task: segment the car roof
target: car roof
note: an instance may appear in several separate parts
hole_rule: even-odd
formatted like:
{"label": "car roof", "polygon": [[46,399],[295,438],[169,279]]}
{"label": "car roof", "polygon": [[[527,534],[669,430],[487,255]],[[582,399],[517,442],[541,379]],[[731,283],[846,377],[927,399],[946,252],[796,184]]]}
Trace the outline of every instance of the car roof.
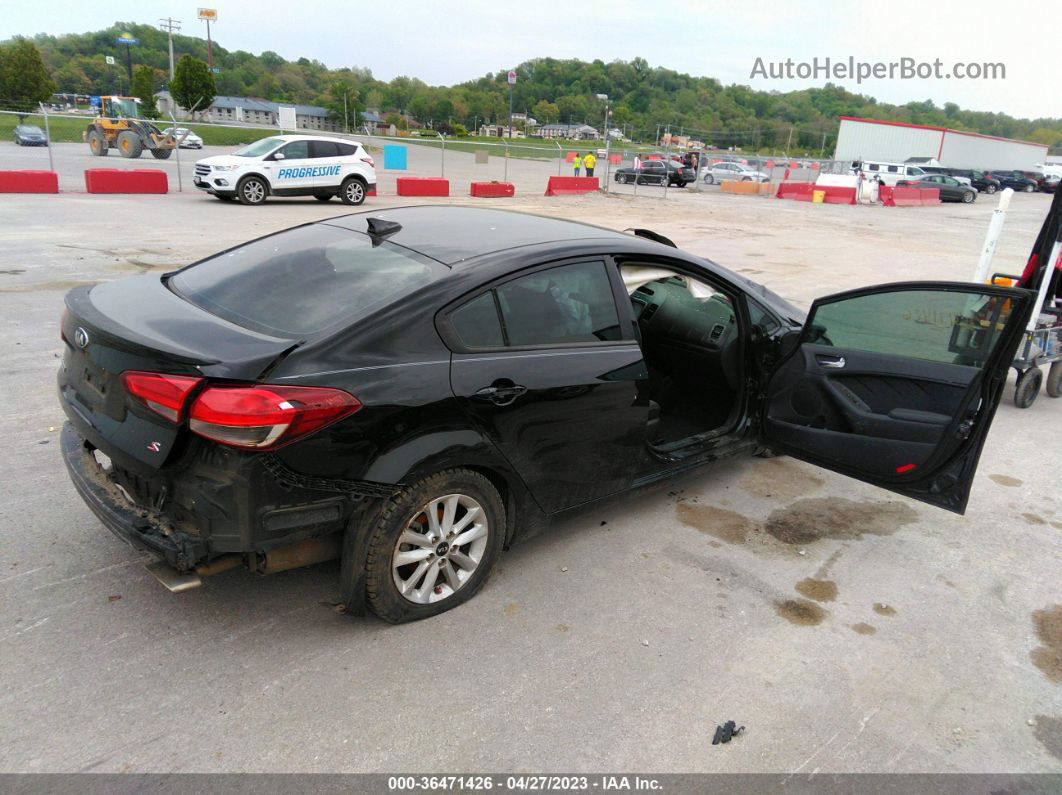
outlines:
{"label": "car roof", "polygon": [[303,140],[331,141],[333,142],[360,145],[360,141],[355,140],[328,136],[314,135],[282,134],[278,135],[265,136],[271,139],[280,139],[287,142]]}
{"label": "car roof", "polygon": [[450,266],[480,256],[523,246],[594,239],[619,239],[629,243],[633,239],[630,235],[590,224],[498,209],[432,205],[421,205],[358,213],[329,219],[319,222],[363,233],[367,232],[369,218],[401,223],[401,229],[387,236],[387,241],[415,251]]}

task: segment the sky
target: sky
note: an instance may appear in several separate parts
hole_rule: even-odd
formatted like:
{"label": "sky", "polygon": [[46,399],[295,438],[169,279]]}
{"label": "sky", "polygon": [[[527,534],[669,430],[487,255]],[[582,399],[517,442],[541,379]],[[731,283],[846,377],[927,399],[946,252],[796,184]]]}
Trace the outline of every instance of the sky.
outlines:
{"label": "sky", "polygon": [[[653,65],[763,90],[786,91],[834,83],[892,104],[931,99],[939,106],[951,101],[966,109],[1003,112],[1020,118],[1062,117],[1062,58],[1056,45],[1062,26],[1062,4],[1051,0],[1008,0],[1002,4],[977,0],[743,0],[740,4],[692,0],[581,0],[577,3],[549,1],[507,3],[503,0],[402,0],[393,4],[334,0],[205,0],[215,5],[219,19],[212,27],[214,37],[228,50],[274,51],[291,60],[304,56],[333,67],[367,66],[378,79],[389,80],[398,75],[415,76],[432,85],[450,85],[504,69],[536,57],[627,60],[640,55]],[[101,29],[119,20],[155,25],[163,14],[183,21],[182,32],[205,37],[205,24],[196,19],[197,6],[182,0],[84,2],[71,0],[8,3],[0,20],[0,40],[16,35],[79,33]],[[891,78],[856,80],[815,76],[787,79],[751,75],[759,57],[768,73],[771,63],[824,61],[899,62],[904,58],[930,63],[940,58],[942,73],[952,73],[954,64],[1003,64],[1006,76],[996,79],[900,78],[898,68]]]}

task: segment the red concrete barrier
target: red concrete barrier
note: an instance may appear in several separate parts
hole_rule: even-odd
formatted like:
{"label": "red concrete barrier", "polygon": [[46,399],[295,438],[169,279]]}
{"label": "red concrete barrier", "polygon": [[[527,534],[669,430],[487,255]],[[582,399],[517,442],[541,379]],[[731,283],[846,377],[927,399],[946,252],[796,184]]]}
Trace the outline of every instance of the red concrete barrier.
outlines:
{"label": "red concrete barrier", "polygon": [[815,187],[813,183],[803,182],[783,182],[779,186],[776,194],[777,198],[812,202],[812,192]]}
{"label": "red concrete barrier", "polygon": [[0,193],[58,193],[58,180],[56,172],[40,170],[13,170],[11,171],[0,171]]}
{"label": "red concrete barrier", "polygon": [[856,187],[826,186],[816,186],[812,189],[825,191],[823,202],[831,204],[856,204]]}
{"label": "red concrete barrier", "polygon": [[609,161],[610,165],[621,165],[622,161],[622,155],[609,155]]}
{"label": "red concrete barrier", "polygon": [[377,196],[377,188],[375,185],[369,189],[368,190],[366,194],[366,196]]}
{"label": "red concrete barrier", "polygon": [[96,194],[164,194],[168,192],[168,181],[166,172],[158,169],[135,169],[131,170],[97,168],[84,170],[86,192]]}
{"label": "red concrete barrier", "polygon": [[903,186],[892,187],[882,186],[879,190],[879,196],[882,200],[884,205],[892,207],[901,206],[921,206],[940,204],[939,189],[922,189]]}
{"label": "red concrete barrier", "polygon": [[565,158],[567,162],[571,163],[577,155],[577,152],[571,151],[566,153]]}
{"label": "red concrete barrier", "polygon": [[474,197],[485,198],[500,198],[511,197],[515,195],[515,187],[512,183],[506,182],[482,182],[472,182],[470,188],[470,195]]}
{"label": "red concrete barrier", "polygon": [[550,176],[544,196],[565,195],[581,195],[599,190],[599,182],[597,177],[564,177]]}
{"label": "red concrete barrier", "polygon": [[437,197],[449,197],[449,181],[444,178],[399,177],[396,181],[397,185],[397,195],[402,196]]}

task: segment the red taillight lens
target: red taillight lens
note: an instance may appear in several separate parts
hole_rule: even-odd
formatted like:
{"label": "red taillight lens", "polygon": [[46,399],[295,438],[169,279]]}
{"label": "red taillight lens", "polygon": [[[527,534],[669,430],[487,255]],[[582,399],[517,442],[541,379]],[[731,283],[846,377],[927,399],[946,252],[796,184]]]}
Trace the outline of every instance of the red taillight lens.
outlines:
{"label": "red taillight lens", "polygon": [[374,167],[374,159],[370,156],[364,156],[360,158],[362,162],[367,163],[370,167]]}
{"label": "red taillight lens", "polygon": [[341,390],[329,388],[263,385],[259,386],[212,386],[203,391],[192,404],[189,414],[191,431],[228,446],[250,449],[275,448],[305,436],[357,411],[362,405],[355,397]]}
{"label": "red taillight lens", "polygon": [[152,411],[174,423],[179,422],[184,404],[189,394],[203,378],[132,371],[127,371],[122,374],[122,380],[126,390],[132,397]]}

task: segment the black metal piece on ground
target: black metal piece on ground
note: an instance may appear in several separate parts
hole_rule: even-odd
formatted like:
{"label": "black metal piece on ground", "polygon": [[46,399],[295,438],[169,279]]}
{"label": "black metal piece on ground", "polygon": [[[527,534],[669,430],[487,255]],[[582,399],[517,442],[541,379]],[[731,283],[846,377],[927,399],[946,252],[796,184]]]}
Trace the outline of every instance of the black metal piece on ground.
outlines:
{"label": "black metal piece on ground", "polygon": [[744,730],[745,726],[737,727],[735,721],[729,720],[722,725],[717,727],[711,744],[715,745],[723,743],[729,743],[732,738]]}

